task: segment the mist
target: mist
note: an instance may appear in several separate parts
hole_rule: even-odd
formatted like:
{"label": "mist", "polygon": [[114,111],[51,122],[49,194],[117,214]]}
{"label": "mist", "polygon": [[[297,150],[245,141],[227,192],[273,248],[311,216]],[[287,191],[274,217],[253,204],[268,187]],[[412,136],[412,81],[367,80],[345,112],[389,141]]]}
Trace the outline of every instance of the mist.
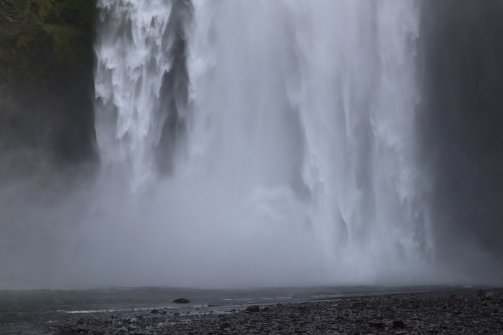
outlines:
{"label": "mist", "polygon": [[[87,134],[74,141],[59,137],[65,147],[52,143],[40,147],[18,146],[3,151],[0,185],[0,289],[105,287],[110,286],[163,286],[215,288],[332,285],[492,284],[503,280],[502,210],[503,206],[503,138],[499,131],[503,63],[501,2],[446,1],[442,2],[389,0],[372,3],[351,0],[281,1],[151,1],[142,3],[99,0],[92,89],[82,90],[84,99],[95,101],[83,117],[95,127],[66,116],[40,127],[51,134],[66,126]],[[20,173],[14,157],[21,157],[28,172]],[[16,137],[16,126],[12,125],[6,141]]]}

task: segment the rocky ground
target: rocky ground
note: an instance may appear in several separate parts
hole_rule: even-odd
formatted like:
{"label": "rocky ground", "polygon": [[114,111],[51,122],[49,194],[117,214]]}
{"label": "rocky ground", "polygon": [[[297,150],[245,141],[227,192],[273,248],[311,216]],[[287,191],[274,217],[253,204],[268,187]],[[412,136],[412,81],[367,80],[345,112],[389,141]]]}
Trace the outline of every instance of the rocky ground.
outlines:
{"label": "rocky ground", "polygon": [[438,292],[352,297],[339,298],[322,301],[301,303],[245,306],[227,311],[209,308],[198,313],[186,310],[153,309],[140,312],[108,313],[81,315],[74,315],[65,320],[54,323],[47,329],[50,333],[66,335],[75,334],[136,334],[140,335],[163,334],[503,334],[503,290],[454,290]]}

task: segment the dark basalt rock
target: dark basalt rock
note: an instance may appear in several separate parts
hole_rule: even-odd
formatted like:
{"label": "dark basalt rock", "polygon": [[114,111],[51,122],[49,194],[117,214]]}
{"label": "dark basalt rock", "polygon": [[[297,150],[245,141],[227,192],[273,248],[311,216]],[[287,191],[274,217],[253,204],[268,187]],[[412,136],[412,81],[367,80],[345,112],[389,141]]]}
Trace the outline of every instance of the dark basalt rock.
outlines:
{"label": "dark basalt rock", "polygon": [[393,328],[396,329],[404,329],[405,327],[405,323],[401,320],[397,320],[393,321]]}
{"label": "dark basalt rock", "polygon": [[188,299],[184,298],[180,298],[173,300],[174,303],[181,304],[187,304],[191,302]]}
{"label": "dark basalt rock", "polygon": [[260,307],[256,305],[251,305],[253,306],[250,306],[246,308],[246,312],[248,312],[253,313],[260,312]]}
{"label": "dark basalt rock", "polygon": [[381,322],[370,322],[369,325],[370,327],[378,329],[384,329],[385,327],[385,323]]}

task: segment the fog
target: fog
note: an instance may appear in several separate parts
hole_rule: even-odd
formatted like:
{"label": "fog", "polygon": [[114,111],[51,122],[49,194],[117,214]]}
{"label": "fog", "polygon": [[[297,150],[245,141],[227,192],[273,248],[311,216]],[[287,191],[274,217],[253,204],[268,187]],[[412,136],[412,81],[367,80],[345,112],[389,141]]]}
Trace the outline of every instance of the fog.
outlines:
{"label": "fog", "polygon": [[[113,286],[180,286],[222,288],[269,286],[345,285],[498,284],[502,279],[503,138],[498,130],[503,60],[500,2],[490,1],[480,4],[468,1],[423,2],[396,0],[369,2],[349,0],[283,1],[151,1],[143,3],[100,0],[94,73],[95,99],[96,142],[87,143],[97,152],[79,164],[51,160],[58,147],[30,150],[21,147],[4,152],[0,192],[0,288],[79,288]],[[11,162],[20,155],[24,162],[39,162],[23,174]]]}

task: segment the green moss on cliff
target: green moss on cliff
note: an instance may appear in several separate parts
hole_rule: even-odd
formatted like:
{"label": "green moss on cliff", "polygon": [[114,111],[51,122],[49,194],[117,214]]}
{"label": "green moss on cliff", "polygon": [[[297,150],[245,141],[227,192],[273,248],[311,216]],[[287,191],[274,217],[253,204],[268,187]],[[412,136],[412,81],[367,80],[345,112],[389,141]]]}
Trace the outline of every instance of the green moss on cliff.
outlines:
{"label": "green moss on cliff", "polygon": [[89,52],[89,46],[93,44],[90,36],[80,29],[68,25],[46,24],[43,29],[51,38],[53,51],[55,56],[55,61],[58,65],[58,72],[59,76],[65,78],[72,74],[73,71],[79,69],[82,61],[81,56]]}
{"label": "green moss on cliff", "polygon": [[[93,63],[94,57],[93,46],[96,9],[96,0],[0,0],[0,148],[19,146],[48,149],[57,153],[58,159],[79,160],[91,151],[93,131],[92,99],[93,95]],[[76,151],[76,147],[85,148],[83,154]]]}
{"label": "green moss on cliff", "polygon": [[57,80],[71,76],[73,71],[80,71],[81,57],[88,58],[89,50],[92,50],[92,43],[94,36],[95,6],[95,0],[0,0],[0,86],[16,86],[33,87],[40,83]]}

